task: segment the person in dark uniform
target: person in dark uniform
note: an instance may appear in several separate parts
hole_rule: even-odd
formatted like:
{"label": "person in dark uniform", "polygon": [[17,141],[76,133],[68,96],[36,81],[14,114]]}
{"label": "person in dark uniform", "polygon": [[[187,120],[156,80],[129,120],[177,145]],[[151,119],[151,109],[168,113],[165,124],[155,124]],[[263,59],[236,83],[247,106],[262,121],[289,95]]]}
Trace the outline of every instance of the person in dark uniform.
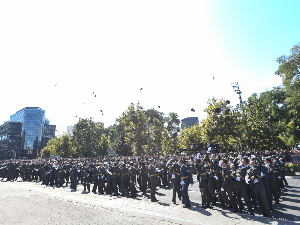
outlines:
{"label": "person in dark uniform", "polygon": [[61,161],[60,161],[58,166],[57,169],[57,179],[58,177],[57,182],[57,187],[63,187],[64,179],[63,166]]}
{"label": "person in dark uniform", "polygon": [[207,158],[203,160],[199,159],[198,162],[200,162],[196,164],[197,175],[199,183],[199,187],[201,194],[202,205],[201,207],[205,209],[208,208],[213,208],[210,206],[211,202],[211,195],[208,189],[208,177],[209,167],[208,165],[209,161]]}
{"label": "person in dark uniform", "polygon": [[93,186],[92,192],[95,194],[96,194],[98,183],[98,171],[97,164],[94,164],[94,167],[92,169],[92,180],[94,185]]}
{"label": "person in dark uniform", "polygon": [[278,195],[279,199],[281,195],[281,178],[282,174],[281,169],[281,165],[277,156],[273,156],[273,161],[274,173],[276,188]]}
{"label": "person in dark uniform", "polygon": [[112,188],[113,186],[113,175],[111,171],[111,167],[110,169],[109,166],[106,162],[105,166],[106,172],[106,178],[107,182],[106,189],[106,193],[107,195],[111,195],[113,192]]}
{"label": "person in dark uniform", "polygon": [[26,181],[31,181],[32,171],[32,164],[31,163],[27,163],[26,165],[26,169],[25,176]]}
{"label": "person in dark uniform", "polygon": [[[244,209],[243,202],[242,204],[241,196],[243,196],[245,202],[247,207],[250,214],[250,215],[254,215],[254,212],[252,208],[252,205],[248,197],[246,181],[245,183],[245,177],[247,173],[247,167],[248,161],[247,159],[243,159],[241,158],[243,157],[239,156],[240,157],[234,160],[234,165],[236,169],[236,175],[235,190],[236,198],[239,206],[239,210],[241,213]],[[237,162],[239,160],[237,159],[242,159],[241,165],[240,167]]]}
{"label": "person in dark uniform", "polygon": [[269,184],[270,191],[275,200],[275,204],[279,204],[279,198],[278,193],[276,187],[276,180],[274,174],[274,168],[272,164],[271,158],[266,158],[265,161],[265,166],[266,166],[268,170],[267,171],[268,177],[267,177]]}
{"label": "person in dark uniform", "polygon": [[134,167],[132,162],[130,162],[129,175],[130,183],[129,187],[130,185],[130,197],[136,197],[136,186],[135,188],[136,180],[136,168]]}
{"label": "person in dark uniform", "polygon": [[288,187],[288,182],[286,181],[285,174],[285,167],[286,167],[285,163],[285,159],[281,158],[279,159],[281,163],[282,172],[281,187],[284,188],[284,183],[286,187],[287,185]]}
{"label": "person in dark uniform", "polygon": [[148,170],[149,175],[150,179],[151,186],[150,191],[151,200],[152,202],[156,202],[158,201],[155,196],[156,191],[157,177],[157,173],[156,169],[154,165],[154,160],[152,159],[151,158],[150,163]]}
{"label": "person in dark uniform", "polygon": [[8,170],[7,181],[14,180],[14,172],[13,174],[14,170],[14,166],[15,167],[14,163],[10,160],[7,166],[8,168]]}
{"label": "person in dark uniform", "polygon": [[173,204],[176,204],[176,192],[179,199],[180,201],[181,199],[182,194],[181,191],[181,183],[180,185],[181,180],[181,176],[180,167],[178,163],[173,162],[172,167],[171,165],[170,172],[172,177],[173,185],[173,195],[172,200]]}
{"label": "person in dark uniform", "polygon": [[74,189],[76,192],[77,186],[77,178],[78,168],[76,166],[76,161],[72,167],[71,176],[71,189]]}
{"label": "person in dark uniform", "polygon": [[83,193],[86,192],[86,186],[89,193],[90,191],[90,184],[89,180],[90,168],[88,167],[88,163],[85,163],[85,167],[82,169],[82,173],[83,183],[84,189]]}
{"label": "person in dark uniform", "polygon": [[103,163],[101,163],[101,164],[98,168],[98,177],[99,175],[98,184],[98,193],[100,194],[104,194],[105,186],[105,181],[106,171],[104,167],[103,168]]}
{"label": "person in dark uniform", "polygon": [[69,180],[70,176],[70,166],[69,162],[66,162],[63,167],[64,173],[64,178],[66,182],[66,187],[68,187]]}
{"label": "person in dark uniform", "polygon": [[263,216],[266,217],[272,218],[271,212],[268,202],[267,204],[267,199],[265,190],[263,185],[261,181],[261,173],[257,166],[257,164],[254,158],[252,158],[250,164],[251,164],[251,168],[249,169],[246,178],[247,176],[247,181],[253,189],[255,195],[261,209],[263,213]]}
{"label": "person in dark uniform", "polygon": [[185,165],[183,160],[181,160],[180,159],[179,164],[181,168],[181,175],[182,193],[184,206],[182,207],[186,208],[190,208],[191,206],[191,205],[188,194],[188,187],[190,183],[193,187],[193,178],[191,173],[188,167]]}
{"label": "person in dark uniform", "polygon": [[265,189],[266,194],[268,203],[271,211],[273,211],[272,200],[272,198],[269,185],[268,178],[269,174],[268,173],[268,169],[263,163],[263,161],[258,158],[256,158],[259,163],[258,167],[259,167],[261,174],[261,181]]}
{"label": "person in dark uniform", "polygon": [[216,197],[215,190],[220,190],[220,187],[218,187],[219,183],[218,181],[219,177],[217,175],[219,172],[219,162],[216,158],[215,154],[212,154],[211,156],[211,160],[209,164],[210,171],[208,172],[209,176],[208,183],[208,188],[211,195],[212,205],[215,205],[217,200]]}
{"label": "person in dark uniform", "polygon": [[129,181],[128,183],[129,176],[128,173],[129,172],[127,167],[125,163],[123,163],[122,168],[120,170],[121,186],[121,196],[124,196],[125,191],[126,192],[128,196],[129,193],[128,186]]}
{"label": "person in dark uniform", "polygon": [[[228,165],[226,164],[228,163],[226,159],[223,159],[222,162],[222,185],[221,190],[222,198],[227,205],[225,208],[233,207],[233,212],[237,212],[238,210],[236,203],[236,199],[234,195],[233,194],[233,186],[231,178],[231,171]],[[227,191],[227,195],[226,194]],[[228,197],[226,196],[228,195]],[[229,197],[229,201],[228,199]]]}
{"label": "person in dark uniform", "polygon": [[141,183],[142,195],[146,196],[147,186],[148,173],[147,168],[144,161],[143,163],[142,161],[140,171],[141,180]]}
{"label": "person in dark uniform", "polygon": [[119,195],[118,192],[118,187],[117,187],[119,176],[119,167],[114,163],[112,167],[113,179],[113,186],[114,196],[118,196]]}

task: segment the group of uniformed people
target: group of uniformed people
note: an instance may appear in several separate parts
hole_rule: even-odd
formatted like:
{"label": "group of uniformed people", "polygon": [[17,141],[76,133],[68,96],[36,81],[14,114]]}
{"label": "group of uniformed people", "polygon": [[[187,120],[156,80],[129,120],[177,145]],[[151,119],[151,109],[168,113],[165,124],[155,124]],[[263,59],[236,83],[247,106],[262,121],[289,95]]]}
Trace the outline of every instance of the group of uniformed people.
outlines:
{"label": "group of uniformed people", "polygon": [[[90,160],[71,160],[67,159],[47,160],[28,160],[24,161],[11,160],[0,164],[0,177],[4,178],[8,181],[13,181],[21,177],[22,181],[33,181],[40,182],[45,185],[60,187],[67,186],[71,180],[70,188],[76,192],[77,186],[80,182],[84,187],[84,192],[90,192],[90,185],[93,184],[92,193],[137,197],[138,188],[142,195],[146,196],[148,188],[150,188],[150,197],[152,202],[159,201],[156,197],[156,187],[159,186],[167,188],[173,188],[172,202],[176,204],[177,197],[183,203],[183,207],[188,209],[191,205],[188,194],[188,187],[194,183],[192,174],[189,167],[186,164],[187,158],[184,159],[176,156],[172,156],[164,159],[143,158],[145,160],[134,159],[130,161],[124,159],[119,161],[114,160],[106,162],[100,159],[96,160],[93,164]],[[278,156],[262,158],[254,155],[243,157],[242,156],[221,158],[215,154],[206,154],[201,157],[190,157],[194,164],[196,169],[202,201],[202,208],[211,208],[216,205],[217,200],[219,200],[222,208],[227,209],[232,208],[233,212],[244,212],[244,205],[241,199],[242,196],[250,214],[254,215],[253,208],[257,208],[257,201],[264,217],[272,217],[273,204],[272,200],[275,200],[275,204],[278,204],[282,188],[286,185],[284,163]]]}
{"label": "group of uniformed people", "polygon": [[202,208],[210,208],[216,204],[217,198],[220,201],[222,208],[227,209],[232,208],[233,212],[244,212],[244,205],[241,199],[243,197],[246,206],[250,215],[254,215],[253,208],[257,208],[257,201],[264,217],[272,217],[273,206],[272,205],[274,200],[275,204],[279,204],[279,200],[284,184],[288,186],[285,176],[285,164],[282,158],[279,158],[276,154],[275,156],[262,158],[254,155],[243,157],[240,155],[235,158],[226,158],[219,160],[214,153],[211,156],[196,160],[197,176],[199,183],[199,187],[201,191],[202,203]]}

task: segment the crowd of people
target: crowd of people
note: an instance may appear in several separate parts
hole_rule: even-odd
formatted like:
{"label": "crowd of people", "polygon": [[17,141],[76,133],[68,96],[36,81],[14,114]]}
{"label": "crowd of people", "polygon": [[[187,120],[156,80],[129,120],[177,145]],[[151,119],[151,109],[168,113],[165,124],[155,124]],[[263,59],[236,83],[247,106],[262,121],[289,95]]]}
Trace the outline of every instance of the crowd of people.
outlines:
{"label": "crowd of people", "polygon": [[190,208],[191,204],[188,194],[188,186],[194,184],[193,176],[190,170],[194,168],[199,186],[202,202],[201,207],[205,209],[215,207],[218,200],[223,209],[231,210],[235,212],[245,212],[244,203],[250,215],[254,215],[253,209],[259,205],[264,217],[272,217],[273,204],[279,204],[282,189],[288,184],[285,178],[285,160],[289,160],[290,151],[246,151],[242,152],[220,153],[207,153],[203,154],[197,153],[162,156],[139,156],[92,158],[73,158],[37,159],[30,160],[26,159],[13,159],[0,162],[0,173],[1,181],[8,181],[39,182],[43,185],[55,187],[69,187],[75,192],[79,184],[83,185],[84,189],[83,193],[88,193],[127,196],[134,198],[139,194],[145,196],[149,189],[152,202],[160,201],[156,198],[156,186],[173,189],[172,201],[175,205],[177,199],[182,202],[184,208]]}

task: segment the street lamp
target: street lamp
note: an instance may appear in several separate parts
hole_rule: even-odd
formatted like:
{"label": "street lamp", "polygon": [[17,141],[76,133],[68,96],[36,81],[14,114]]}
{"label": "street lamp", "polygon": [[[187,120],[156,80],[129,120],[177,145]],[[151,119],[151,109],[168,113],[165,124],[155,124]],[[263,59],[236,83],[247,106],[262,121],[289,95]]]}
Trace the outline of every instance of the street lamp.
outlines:
{"label": "street lamp", "polygon": [[[237,82],[231,83],[232,86],[235,92],[239,95],[240,103],[241,107],[244,108],[244,106],[242,104],[242,99],[241,95],[242,93],[238,84],[238,80]],[[251,151],[251,145],[250,147],[248,132],[248,127],[246,123],[246,131],[248,146],[250,149]],[[246,116],[245,112],[244,114],[243,112],[243,116]],[[242,148],[243,150],[243,145]]]}
{"label": "street lamp", "polygon": [[232,86],[235,92],[239,95],[240,103],[241,105],[242,103],[242,99],[241,95],[242,93],[238,84],[238,80],[237,82],[231,83]]}

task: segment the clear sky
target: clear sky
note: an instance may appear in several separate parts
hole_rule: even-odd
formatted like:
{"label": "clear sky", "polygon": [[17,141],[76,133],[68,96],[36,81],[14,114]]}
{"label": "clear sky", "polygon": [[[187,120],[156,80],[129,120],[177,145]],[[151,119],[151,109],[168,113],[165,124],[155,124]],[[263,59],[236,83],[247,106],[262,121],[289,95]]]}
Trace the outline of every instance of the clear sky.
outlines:
{"label": "clear sky", "polygon": [[[206,117],[202,110],[207,107],[207,100],[212,97],[229,99],[234,106],[239,100],[231,86],[232,82],[238,81],[245,101],[252,93],[259,93],[281,84],[281,79],[273,74],[278,68],[276,58],[284,54],[288,54],[292,46],[300,42],[300,1],[253,0],[249,1],[231,0],[164,1],[160,0],[142,1],[27,1],[0,1],[0,97],[0,124],[9,120],[10,115],[25,107],[40,107],[46,111],[46,116],[61,132],[66,131],[66,127],[77,122],[79,117],[93,117],[96,122],[104,122],[105,127],[113,124],[131,102],[136,103],[140,101],[144,108],[155,108],[165,113],[174,112],[178,113],[181,119],[190,116]],[[190,112],[193,107],[197,112]]]}

